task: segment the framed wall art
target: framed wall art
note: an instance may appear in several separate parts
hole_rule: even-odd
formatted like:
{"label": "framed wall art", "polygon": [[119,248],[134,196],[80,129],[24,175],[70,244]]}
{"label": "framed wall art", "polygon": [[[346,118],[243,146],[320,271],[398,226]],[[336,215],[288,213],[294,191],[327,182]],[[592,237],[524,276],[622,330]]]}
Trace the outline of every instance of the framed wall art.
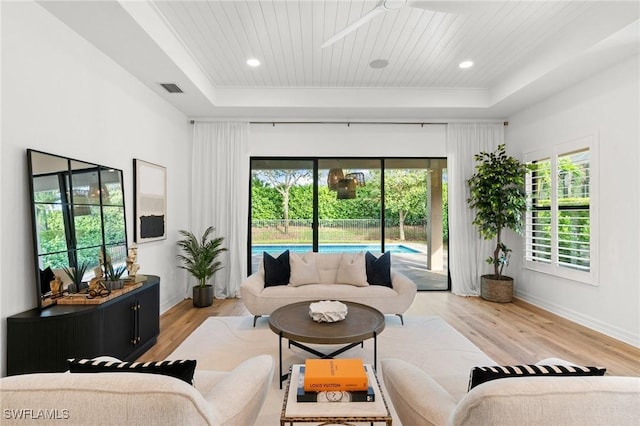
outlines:
{"label": "framed wall art", "polygon": [[134,206],[134,239],[136,243],[142,243],[166,239],[166,168],[162,166],[151,163],[138,159],[134,159],[134,185],[135,189]]}

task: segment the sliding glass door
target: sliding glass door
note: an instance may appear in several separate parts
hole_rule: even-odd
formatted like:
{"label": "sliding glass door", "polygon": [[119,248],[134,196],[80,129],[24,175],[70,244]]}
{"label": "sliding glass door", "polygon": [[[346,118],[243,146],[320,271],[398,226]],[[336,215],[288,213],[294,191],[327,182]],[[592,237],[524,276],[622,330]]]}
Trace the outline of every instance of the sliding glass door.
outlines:
{"label": "sliding glass door", "polygon": [[380,184],[381,168],[381,159],[319,159],[318,167],[318,252],[358,252],[363,250],[378,253],[382,252],[381,241],[382,230],[381,223],[381,188]]}
{"label": "sliding glass door", "polygon": [[448,288],[448,277],[444,236],[445,222],[442,176],[447,162],[443,159],[412,159],[386,159],[384,165],[385,222],[384,220],[385,251],[391,251],[393,268],[413,278],[420,289],[444,290]]}
{"label": "sliding glass door", "polygon": [[252,159],[251,164],[251,204],[250,208],[251,272],[257,271],[264,251],[276,257],[286,249],[297,252],[304,253],[313,250],[314,185],[313,184],[314,160],[300,159]]}
{"label": "sliding glass door", "polygon": [[446,159],[411,158],[252,158],[251,163],[250,272],[258,271],[264,251],[276,257],[285,250],[300,253],[311,251],[324,252],[354,252],[369,251],[375,254],[391,251],[392,267],[414,279],[420,290],[440,290],[448,288],[446,237],[447,233],[446,196]]}

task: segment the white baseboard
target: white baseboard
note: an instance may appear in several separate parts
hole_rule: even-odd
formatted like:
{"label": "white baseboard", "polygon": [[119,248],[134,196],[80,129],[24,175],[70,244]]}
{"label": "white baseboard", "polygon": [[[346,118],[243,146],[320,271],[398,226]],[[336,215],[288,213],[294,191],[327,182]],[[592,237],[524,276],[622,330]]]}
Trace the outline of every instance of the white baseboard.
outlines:
{"label": "white baseboard", "polygon": [[526,292],[516,290],[516,297],[528,303],[546,310],[564,318],[572,321],[623,342],[640,348],[640,336],[634,334],[628,331],[575,311],[571,310],[542,298],[530,294]]}
{"label": "white baseboard", "polygon": [[160,308],[160,313],[161,315],[177,304],[183,300],[184,300],[184,297],[179,297],[181,296],[177,295],[175,297],[169,300],[164,301],[161,305]]}

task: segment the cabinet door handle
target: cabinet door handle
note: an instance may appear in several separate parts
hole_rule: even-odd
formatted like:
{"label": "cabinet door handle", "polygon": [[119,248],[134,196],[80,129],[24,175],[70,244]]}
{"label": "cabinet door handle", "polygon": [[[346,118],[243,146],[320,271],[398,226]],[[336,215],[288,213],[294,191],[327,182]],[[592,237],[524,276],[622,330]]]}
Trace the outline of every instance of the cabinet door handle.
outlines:
{"label": "cabinet door handle", "polygon": [[141,308],[139,301],[136,301],[137,309],[135,316],[136,316],[136,320],[135,325],[136,326],[135,333],[136,338],[137,336],[137,340],[136,344],[137,344],[141,341],[140,332],[140,320],[139,316],[140,316],[139,312]]}
{"label": "cabinet door handle", "polygon": [[132,335],[131,343],[135,347],[138,343],[137,335],[138,309],[138,304],[135,300],[131,306],[133,313]]}

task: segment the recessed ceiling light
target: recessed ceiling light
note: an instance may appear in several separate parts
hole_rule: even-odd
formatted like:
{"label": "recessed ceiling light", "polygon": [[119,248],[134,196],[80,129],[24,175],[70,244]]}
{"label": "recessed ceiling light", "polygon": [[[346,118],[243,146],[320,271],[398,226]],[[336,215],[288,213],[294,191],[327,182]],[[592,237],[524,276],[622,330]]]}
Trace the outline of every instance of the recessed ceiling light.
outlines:
{"label": "recessed ceiling light", "polygon": [[388,64],[389,63],[388,60],[384,59],[374,59],[376,60],[372,60],[369,65],[371,68],[378,69],[385,68]]}
{"label": "recessed ceiling light", "polygon": [[466,69],[471,67],[474,65],[473,61],[469,60],[465,60],[459,64],[459,67],[462,69]]}
{"label": "recessed ceiling light", "polygon": [[251,66],[252,67],[257,67],[260,65],[260,61],[259,60],[254,58],[251,58],[246,61],[247,65]]}

